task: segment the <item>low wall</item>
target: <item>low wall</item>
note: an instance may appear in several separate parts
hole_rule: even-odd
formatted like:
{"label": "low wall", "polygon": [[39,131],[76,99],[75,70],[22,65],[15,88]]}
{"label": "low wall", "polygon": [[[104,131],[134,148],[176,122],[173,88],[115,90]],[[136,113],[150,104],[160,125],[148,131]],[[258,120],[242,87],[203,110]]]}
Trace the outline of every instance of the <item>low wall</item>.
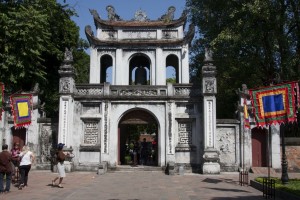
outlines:
{"label": "low wall", "polygon": [[[288,171],[293,172],[300,172],[300,138],[285,138],[286,149],[285,147],[285,149],[288,162]],[[281,150],[282,152],[282,149]]]}

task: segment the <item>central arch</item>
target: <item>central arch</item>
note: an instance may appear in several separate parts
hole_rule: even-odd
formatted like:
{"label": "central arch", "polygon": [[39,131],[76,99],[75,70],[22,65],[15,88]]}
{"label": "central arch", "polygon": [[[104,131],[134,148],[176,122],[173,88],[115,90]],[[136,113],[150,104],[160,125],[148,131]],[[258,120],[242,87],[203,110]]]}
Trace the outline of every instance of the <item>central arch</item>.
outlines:
{"label": "central arch", "polygon": [[132,109],[134,110],[127,111],[121,119],[118,126],[118,157],[119,165],[133,165],[131,166],[140,165],[157,166],[158,164],[159,150],[158,146],[159,136],[159,124],[157,120],[153,114],[146,110],[140,109]]}

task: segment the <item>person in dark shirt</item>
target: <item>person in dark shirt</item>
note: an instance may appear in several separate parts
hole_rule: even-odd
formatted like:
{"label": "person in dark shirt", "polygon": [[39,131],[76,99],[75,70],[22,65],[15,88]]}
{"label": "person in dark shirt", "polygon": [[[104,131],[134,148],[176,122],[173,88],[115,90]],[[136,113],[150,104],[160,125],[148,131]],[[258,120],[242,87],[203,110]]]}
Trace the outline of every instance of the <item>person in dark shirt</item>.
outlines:
{"label": "person in dark shirt", "polygon": [[[2,193],[6,193],[10,191],[11,179],[12,169],[12,165],[11,160],[12,162],[12,156],[10,152],[8,150],[8,146],[9,145],[6,144],[2,145],[2,151],[0,154],[0,192]],[[6,182],[5,191],[4,188],[3,181],[4,177],[5,175],[6,177]]]}

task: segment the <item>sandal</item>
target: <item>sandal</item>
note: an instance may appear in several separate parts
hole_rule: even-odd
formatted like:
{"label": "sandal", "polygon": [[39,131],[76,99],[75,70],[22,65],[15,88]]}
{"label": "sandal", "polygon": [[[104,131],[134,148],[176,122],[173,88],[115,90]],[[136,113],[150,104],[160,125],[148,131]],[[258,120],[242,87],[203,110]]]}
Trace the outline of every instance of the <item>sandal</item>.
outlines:
{"label": "sandal", "polygon": [[65,188],[59,184],[58,187],[59,188]]}

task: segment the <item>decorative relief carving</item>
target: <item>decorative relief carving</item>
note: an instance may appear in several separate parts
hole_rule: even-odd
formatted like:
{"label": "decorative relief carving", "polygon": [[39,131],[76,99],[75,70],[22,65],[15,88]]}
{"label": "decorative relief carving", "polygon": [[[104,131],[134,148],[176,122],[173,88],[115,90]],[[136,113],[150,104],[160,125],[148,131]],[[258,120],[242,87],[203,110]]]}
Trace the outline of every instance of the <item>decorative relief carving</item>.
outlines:
{"label": "decorative relief carving", "polygon": [[169,132],[168,130],[169,136],[169,142],[168,140],[169,144],[169,154],[170,154],[174,153],[172,151],[172,103],[169,103],[169,107],[168,105],[169,109],[168,115],[169,121]]}
{"label": "decorative relief carving", "polygon": [[201,96],[201,89],[193,89],[189,87],[179,87],[175,88],[175,95],[182,96]]}
{"label": "decorative relief carving", "polygon": [[178,124],[178,144],[191,145],[192,143],[192,122],[188,122],[182,123],[183,122],[179,123]]}
{"label": "decorative relief carving", "polygon": [[212,101],[208,101],[206,102],[207,110],[207,141],[206,141],[207,143],[207,147],[214,147],[214,143],[213,139],[214,141],[213,130],[213,103]]}
{"label": "decorative relief carving", "polygon": [[104,139],[103,137],[104,141],[104,153],[108,153],[108,102],[105,102],[104,109]]}
{"label": "decorative relief carving", "polygon": [[120,90],[119,93],[120,96],[154,96],[158,95],[157,90]]}
{"label": "decorative relief carving", "polygon": [[70,92],[70,87],[71,85],[70,80],[66,79],[61,79],[60,82],[60,92],[62,93],[66,93]]}
{"label": "decorative relief carving", "polygon": [[214,91],[215,82],[214,79],[208,79],[210,80],[206,80],[205,83],[205,92],[208,93],[214,93],[215,89]]}
{"label": "decorative relief carving", "polygon": [[179,88],[175,88],[175,95],[184,96],[189,96],[191,92],[191,88],[186,88],[183,87]]}
{"label": "decorative relief carving", "polygon": [[77,89],[75,93],[77,95],[102,95],[103,93],[103,88],[80,88],[81,89]]}
{"label": "decorative relief carving", "polygon": [[51,138],[51,134],[48,133],[52,131],[48,129],[50,128],[50,126],[47,130],[46,127],[43,127],[41,133],[40,143],[41,151],[41,163],[45,163],[49,161],[47,158],[51,157],[50,156]]}
{"label": "decorative relief carving", "polygon": [[63,120],[62,129],[62,143],[66,144],[64,143],[66,143],[66,139],[68,130],[68,109],[69,105],[68,101],[63,101],[63,118],[62,122]]}
{"label": "decorative relief carving", "polygon": [[235,152],[236,142],[236,133],[234,128],[228,127],[224,127],[222,128],[218,128],[216,136],[217,144],[216,143],[217,149],[221,150],[220,151],[220,161],[221,159],[223,163],[232,163],[236,162],[236,158],[234,152]]}
{"label": "decorative relief carving", "polygon": [[99,127],[98,122],[86,122],[84,125],[84,144],[89,144],[94,145],[98,143]]}
{"label": "decorative relief carving", "polygon": [[140,30],[138,31],[123,31],[123,38],[126,39],[142,39],[140,38],[147,39],[155,39],[156,37],[156,31],[144,30]]}
{"label": "decorative relief carving", "polygon": [[178,152],[190,152],[195,151],[196,148],[197,147],[192,144],[192,139],[193,123],[191,120],[186,119],[182,120],[179,120],[178,123],[178,143],[175,149],[177,153]]}

